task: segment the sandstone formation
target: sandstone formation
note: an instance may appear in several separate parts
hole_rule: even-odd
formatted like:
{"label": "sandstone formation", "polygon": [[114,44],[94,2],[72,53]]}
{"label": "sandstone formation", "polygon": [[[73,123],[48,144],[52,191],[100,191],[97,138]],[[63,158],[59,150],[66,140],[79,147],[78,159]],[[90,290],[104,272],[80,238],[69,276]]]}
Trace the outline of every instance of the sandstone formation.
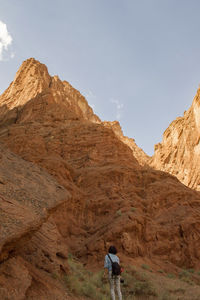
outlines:
{"label": "sandstone formation", "polygon": [[[50,77],[46,66],[31,58],[23,63],[17,72],[14,80],[0,98],[1,114],[2,116],[6,110],[13,110],[13,118],[20,111],[20,107],[24,105],[30,101],[34,102],[34,99],[37,98],[37,104],[34,111],[29,111],[28,116],[29,120],[42,117],[45,110],[45,105],[48,105],[48,117],[51,118],[55,117],[65,119],[71,119],[76,118],[77,114],[81,118],[96,122],[100,121],[98,117],[94,115],[92,109],[89,107],[85,98],[66,81],[61,82],[58,77],[59,76]],[[48,95],[49,97],[48,104],[45,100]],[[56,106],[58,110],[53,111]],[[58,107],[56,105],[56,103],[60,103]]]}
{"label": "sandstone formation", "polygon": [[129,146],[133,153],[133,156],[136,158],[140,165],[145,166],[145,165],[149,165],[150,159],[150,158],[142,149],[138,147],[133,138],[131,138],[124,136],[120,125],[118,121],[114,121],[112,122],[103,122],[104,126],[113,130],[117,137],[125,144]]}
{"label": "sandstone formation", "polygon": [[[67,195],[64,202],[59,199],[59,194],[54,197],[56,209],[49,210],[48,218],[34,233],[26,244],[22,244],[12,256],[16,282],[12,284],[17,286],[19,282],[18,270],[27,268],[33,271],[26,271],[24,285],[21,289],[26,290],[30,283],[33,273],[36,283],[42,281],[42,285],[32,284],[26,295],[27,299],[34,299],[39,285],[41,287],[40,295],[47,295],[46,299],[50,299],[41,278],[50,278],[50,274],[67,273],[67,265],[65,261],[68,252],[72,253],[78,257],[86,264],[102,265],[103,257],[107,248],[111,244],[116,244],[124,262],[133,262],[138,259],[147,260],[151,263],[160,265],[164,268],[175,267],[200,268],[200,246],[199,232],[200,226],[200,194],[179,182],[177,178],[164,172],[155,170],[148,166],[148,158],[142,150],[138,148],[134,141],[124,137],[117,122],[103,122],[95,115],[84,97],[67,83],[49,75],[46,67],[32,58],[23,63],[10,87],[0,97],[0,141],[13,152],[22,158],[24,163],[37,165],[44,174],[49,174],[55,178],[67,191],[61,190]],[[61,296],[55,299],[65,299],[65,290],[60,286]],[[13,202],[17,201],[14,194],[5,196],[11,197]],[[41,244],[33,257],[37,244]],[[21,179],[28,188],[26,181]],[[6,256],[2,250],[2,257]],[[19,297],[11,299],[24,299]],[[24,210],[28,209],[25,205]]]}
{"label": "sandstone formation", "polygon": [[[67,250],[64,246],[63,240],[50,216],[52,211],[54,211],[71,197],[69,193],[60,185],[46,172],[32,163],[26,162],[1,146],[0,147],[0,223],[1,227],[0,244],[0,299],[31,299],[31,295],[35,293],[35,299],[44,299],[43,294],[50,299],[63,299],[63,294],[60,287],[55,285],[52,278],[45,276],[44,270],[49,273],[53,271],[61,272],[61,265],[63,270],[67,271],[67,265],[66,260],[61,261],[56,254],[65,251],[65,256]],[[54,287],[51,292],[48,292],[48,287]]]}
{"label": "sandstone formation", "polygon": [[183,117],[180,117],[173,121],[163,134],[163,139],[161,143],[155,145],[155,152],[153,158],[152,156],[151,165],[156,168],[170,173],[175,176],[184,184],[196,190],[200,191],[200,89],[199,89],[193,101],[192,105],[189,110],[185,112]]}

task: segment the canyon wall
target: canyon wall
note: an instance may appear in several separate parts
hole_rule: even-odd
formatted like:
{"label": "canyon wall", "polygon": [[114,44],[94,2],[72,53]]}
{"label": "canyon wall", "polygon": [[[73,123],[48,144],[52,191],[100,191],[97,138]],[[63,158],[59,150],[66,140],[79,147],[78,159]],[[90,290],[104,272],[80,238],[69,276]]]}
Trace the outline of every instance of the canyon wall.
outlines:
{"label": "canyon wall", "polygon": [[164,133],[162,142],[156,145],[155,146],[155,152],[153,156],[150,165],[160,170],[166,171],[175,176],[184,184],[189,187],[200,191],[200,88],[196,95],[190,108],[185,112],[183,117],[179,117],[171,123]]}
{"label": "canyon wall", "polygon": [[[0,196],[16,204],[18,208],[11,213],[6,205],[5,212],[13,222],[17,224],[23,221],[23,227],[13,226],[13,240],[8,246],[3,242],[0,256],[3,269],[0,273],[0,280],[4,293],[0,298],[24,299],[16,296],[12,298],[7,284],[5,274],[13,262],[17,262],[14,286],[18,286],[20,279],[19,270],[24,270],[26,279],[23,292],[27,299],[56,299],[68,298],[66,289],[51,281],[52,275],[61,276],[68,273],[66,258],[69,252],[73,254],[87,265],[102,266],[104,256],[109,245],[114,244],[118,247],[120,257],[123,263],[134,263],[138,260],[147,261],[151,264],[159,265],[159,269],[180,268],[200,268],[200,242],[199,238],[200,220],[200,193],[184,185],[175,177],[165,172],[154,169],[148,165],[149,157],[136,144],[134,140],[124,137],[118,122],[103,122],[95,115],[84,97],[68,83],[60,80],[57,76],[51,77],[46,67],[34,59],[29,59],[23,63],[10,87],[0,97],[0,141],[7,154],[21,162],[20,168],[21,175],[18,187],[20,194],[10,193],[0,182]],[[31,197],[37,197],[37,210],[35,214]],[[3,172],[9,165],[9,159],[5,158]],[[22,192],[25,188],[27,194],[25,200]],[[17,183],[17,179],[13,176],[12,180]],[[2,225],[7,219],[1,219]],[[52,297],[48,293],[53,290]],[[47,188],[47,194],[43,193]]]}

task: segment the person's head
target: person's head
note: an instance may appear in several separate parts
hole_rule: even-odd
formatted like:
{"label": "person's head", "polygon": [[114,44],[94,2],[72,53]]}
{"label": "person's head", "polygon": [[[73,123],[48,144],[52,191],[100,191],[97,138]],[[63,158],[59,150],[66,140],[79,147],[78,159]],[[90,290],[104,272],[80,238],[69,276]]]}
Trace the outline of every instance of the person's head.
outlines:
{"label": "person's head", "polygon": [[110,246],[108,252],[111,254],[117,254],[117,250],[115,246]]}

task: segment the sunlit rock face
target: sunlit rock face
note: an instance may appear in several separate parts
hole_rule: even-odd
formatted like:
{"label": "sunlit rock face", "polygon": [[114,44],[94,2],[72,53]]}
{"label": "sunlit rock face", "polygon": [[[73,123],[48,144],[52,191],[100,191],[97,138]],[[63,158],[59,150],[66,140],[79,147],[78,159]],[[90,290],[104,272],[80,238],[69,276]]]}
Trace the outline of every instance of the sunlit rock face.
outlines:
{"label": "sunlit rock face", "polygon": [[[12,109],[19,113],[22,106],[31,102],[26,112],[28,112],[26,118],[23,114],[23,121],[28,120],[45,117],[53,120],[54,116],[56,115],[58,119],[71,118],[83,118],[95,122],[99,122],[100,120],[92,111],[85,98],[66,81],[62,81],[56,76],[51,77],[49,74],[46,66],[33,58],[31,58],[23,62],[23,63],[16,74],[14,81],[10,85],[8,89],[0,96],[1,116],[8,109],[12,111]],[[59,103],[59,106],[56,104]],[[47,106],[49,105],[47,110]]]}
{"label": "sunlit rock face", "polygon": [[155,145],[155,153],[151,161],[151,165],[156,168],[170,173],[175,176],[183,183],[189,187],[200,191],[200,89],[199,89],[193,101],[192,105],[189,110],[185,112],[183,117],[180,117],[173,121],[163,134],[163,139],[161,143]]}
{"label": "sunlit rock face", "polygon": [[[52,275],[61,276],[68,273],[66,257],[69,251],[90,266],[102,266],[102,259],[109,245],[116,244],[123,263],[134,263],[137,259],[159,264],[160,269],[167,269],[171,266],[200,268],[200,242],[198,236],[200,228],[200,194],[180,183],[176,177],[148,166],[149,158],[136,144],[133,139],[124,137],[118,122],[103,122],[95,115],[84,97],[68,83],[60,80],[57,76],[51,77],[48,73],[47,67],[32,58],[22,64],[12,84],[0,97],[0,142],[25,164],[20,165],[23,171],[15,170],[12,179],[19,188],[26,191],[25,206],[15,194],[11,193],[2,184],[9,159],[4,160],[0,170],[0,192],[4,191],[4,199],[11,199],[14,208],[16,203],[16,212],[9,209],[9,203],[3,202],[4,208],[14,224],[21,224],[19,219],[23,220],[22,229],[17,225],[13,227],[13,238],[22,230],[27,230],[26,243],[21,239],[15,244],[15,251],[9,252],[5,246],[0,253],[2,261],[0,272],[0,284],[5,287],[3,299],[10,296],[8,286],[12,285],[15,290],[21,291],[26,299],[67,299],[67,290],[56,281],[52,281]],[[181,137],[179,129],[175,129],[170,143],[176,145]],[[32,200],[33,196],[37,197],[40,204],[35,215]],[[9,268],[9,279],[6,283],[5,268]],[[194,112],[192,122],[199,122]],[[20,173],[21,177],[18,183],[16,173]],[[21,293],[12,299],[21,299]],[[32,178],[32,185],[25,183]],[[19,277],[23,273],[23,284]],[[46,185],[48,194],[44,197]],[[39,226],[34,225],[38,219]],[[29,226],[29,220],[34,227]],[[196,112],[199,106],[195,106]],[[177,122],[182,122],[181,118]]]}

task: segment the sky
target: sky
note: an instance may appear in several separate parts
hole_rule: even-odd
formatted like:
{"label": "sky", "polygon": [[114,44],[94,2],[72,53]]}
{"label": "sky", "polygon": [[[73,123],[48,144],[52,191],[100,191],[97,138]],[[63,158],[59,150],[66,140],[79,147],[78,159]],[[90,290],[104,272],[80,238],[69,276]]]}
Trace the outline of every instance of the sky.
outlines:
{"label": "sky", "polygon": [[153,154],[155,144],[161,142],[163,133],[172,121],[183,114],[191,105],[200,83],[200,40],[199,36],[200,28],[200,0],[50,0],[0,0],[0,94],[8,87],[21,63],[28,58],[32,57],[47,65],[50,75],[58,75],[61,80],[67,80],[84,95],[96,114],[103,120],[111,121],[116,120],[120,122],[124,135],[135,139],[136,143],[149,155]]}

